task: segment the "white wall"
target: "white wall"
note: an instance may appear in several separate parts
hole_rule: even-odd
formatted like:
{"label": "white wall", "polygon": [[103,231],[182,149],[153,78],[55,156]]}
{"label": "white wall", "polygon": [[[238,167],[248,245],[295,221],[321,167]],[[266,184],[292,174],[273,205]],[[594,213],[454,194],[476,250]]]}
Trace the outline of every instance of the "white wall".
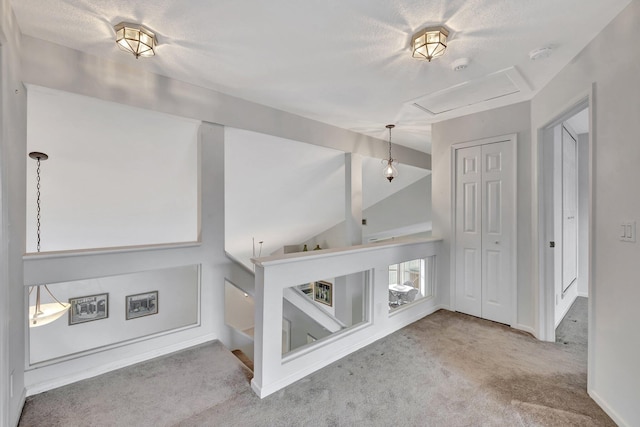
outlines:
{"label": "white wall", "polygon": [[[199,279],[198,266],[183,266],[121,275],[54,284],[48,284],[49,288],[60,301],[104,293],[108,293],[107,318],[103,319],[70,325],[67,316],[44,326],[29,329],[29,363],[32,365],[79,353],[178,328],[197,324],[199,319]],[[127,307],[125,297],[146,292],[158,291],[157,314],[126,320]],[[35,297],[33,292],[31,296],[31,306]],[[43,289],[43,300],[48,296]]]}
{"label": "white wall", "polygon": [[[413,183],[369,207],[363,210],[362,217],[367,219],[367,225],[362,227],[363,242],[367,242],[370,237],[378,236],[381,240],[410,234],[413,235],[431,230],[425,230],[431,225],[431,174]],[[345,222],[343,221],[304,242],[311,251],[318,243],[322,249],[350,246],[345,239]]]}
{"label": "white wall", "polygon": [[0,234],[0,425],[16,425],[24,400],[24,347],[25,309],[23,289],[22,256],[25,248],[24,231],[25,223],[24,219],[25,187],[24,183],[26,147],[26,91],[21,82],[21,62],[19,54],[22,42],[15,18],[11,9],[9,0],[0,0],[0,77],[2,78],[0,92],[0,223],[1,227]]}
{"label": "white wall", "polygon": [[378,234],[383,232],[405,228],[430,222],[432,217],[431,208],[431,174],[421,179],[364,210],[363,217],[367,219],[367,225],[363,227],[363,233],[364,237]]}
{"label": "white wall", "polygon": [[254,308],[255,306],[253,297],[227,281],[225,283],[225,323],[230,326],[241,331],[246,331],[254,327]]}
{"label": "white wall", "polygon": [[323,249],[351,246],[347,243],[346,236],[346,224],[344,220],[334,226],[302,242],[301,247],[306,244],[309,251],[313,250],[318,244],[322,250]]}
{"label": "white wall", "polygon": [[[634,1],[591,42],[587,47],[532,100],[531,109],[533,144],[529,155],[536,161],[539,129],[583,99],[594,88],[594,102],[592,130],[593,152],[593,176],[592,257],[590,295],[589,376],[588,392],[612,417],[619,425],[640,425],[640,410],[638,404],[640,393],[640,341],[637,327],[640,323],[640,311],[636,308],[640,297],[638,282],[640,275],[640,241],[634,244],[619,241],[619,222],[640,220],[640,199],[632,185],[640,181],[640,169],[636,166],[640,155],[638,140],[640,133],[640,79],[640,52],[637,47],[637,41],[640,37],[640,2]],[[535,192],[532,200],[537,203]]]}
{"label": "white wall", "polygon": [[518,220],[517,235],[517,253],[518,257],[517,274],[518,279],[517,292],[517,324],[512,326],[532,332],[534,325],[533,284],[531,280],[531,228],[532,224],[530,200],[531,176],[530,154],[531,146],[530,119],[530,106],[529,101],[513,105],[433,124],[432,163],[433,161],[432,188],[433,235],[443,238],[442,256],[439,257],[437,266],[439,278],[437,293],[445,305],[451,305],[449,292],[450,288],[451,212],[451,144],[510,134],[517,133],[517,216]]}
{"label": "white wall", "polygon": [[256,256],[259,249],[258,242],[263,241],[262,254],[266,255],[286,245],[298,244],[310,234],[327,228],[344,219],[345,186],[344,181],[344,152],[255,132],[225,127],[225,247],[228,253],[250,266],[252,254],[252,237],[256,240]]}
{"label": "white wall", "polygon": [[[223,244],[224,226],[223,183],[224,170],[223,127],[205,123],[200,126],[199,139],[201,162],[201,181],[209,184],[202,187],[200,204],[203,219],[200,244],[176,245],[119,250],[90,251],[52,254],[28,255],[24,258],[24,285],[51,282],[67,282],[176,267],[201,265],[201,287],[200,294],[201,308],[200,326],[157,335],[145,340],[134,342],[27,371],[25,378],[28,394],[33,394],[124,366],[214,339],[228,343],[231,335],[230,329],[224,325],[224,286],[225,276],[235,280],[242,275],[226,257]],[[159,294],[161,308],[168,308]],[[78,296],[85,295],[78,289]],[[81,327],[77,325],[68,329]]]}
{"label": "white wall", "polygon": [[[49,155],[49,159],[41,162],[42,251],[53,251],[198,241],[198,166],[197,135],[200,122],[175,116],[36,86],[28,86],[28,151],[40,151]],[[27,159],[27,252],[36,252],[36,160]]]}

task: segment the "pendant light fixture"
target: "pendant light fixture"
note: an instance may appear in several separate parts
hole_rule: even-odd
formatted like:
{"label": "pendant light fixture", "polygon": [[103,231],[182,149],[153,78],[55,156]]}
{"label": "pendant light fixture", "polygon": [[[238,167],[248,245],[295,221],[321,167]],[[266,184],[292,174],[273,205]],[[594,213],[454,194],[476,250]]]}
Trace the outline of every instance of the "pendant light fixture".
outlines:
{"label": "pendant light fixture", "polygon": [[[70,304],[60,302],[51,292],[46,284],[37,285],[31,286],[29,290],[29,295],[36,289],[36,298],[35,305],[29,307],[29,327],[38,327],[52,322],[64,315],[70,307]],[[41,248],[40,225],[41,212],[40,199],[40,162],[49,159],[47,154],[39,152],[30,152],[29,157],[37,161],[37,238],[37,252],[39,253]],[[41,304],[41,291],[43,287],[52,298],[57,302]]]}
{"label": "pendant light fixture", "polygon": [[393,124],[389,124],[385,126],[389,131],[389,159],[383,159],[382,162],[384,165],[383,173],[386,178],[390,183],[398,174],[396,167],[398,163],[397,160],[393,159],[391,151],[392,147],[391,142],[391,130],[396,126]]}

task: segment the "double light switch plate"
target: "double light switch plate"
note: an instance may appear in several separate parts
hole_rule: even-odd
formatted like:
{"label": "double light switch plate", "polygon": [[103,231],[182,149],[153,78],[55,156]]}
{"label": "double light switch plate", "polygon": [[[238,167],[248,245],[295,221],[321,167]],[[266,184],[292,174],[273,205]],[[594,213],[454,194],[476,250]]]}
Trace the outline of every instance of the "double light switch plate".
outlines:
{"label": "double light switch plate", "polygon": [[634,221],[632,222],[625,222],[621,223],[620,228],[620,240],[622,241],[636,243],[636,222]]}

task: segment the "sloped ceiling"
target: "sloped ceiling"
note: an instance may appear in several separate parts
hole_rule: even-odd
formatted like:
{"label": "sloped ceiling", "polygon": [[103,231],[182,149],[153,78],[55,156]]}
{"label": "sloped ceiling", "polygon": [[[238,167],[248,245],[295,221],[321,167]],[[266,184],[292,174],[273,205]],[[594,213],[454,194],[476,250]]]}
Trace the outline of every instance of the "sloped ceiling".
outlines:
{"label": "sloped ceiling", "polygon": [[[528,99],[556,74],[628,4],[631,0],[547,0],[525,1],[501,0],[436,0],[266,1],[256,0],[233,1],[115,0],[94,1],[84,0],[11,0],[18,22],[23,33],[143,69],[338,126],[385,139],[384,124],[397,123],[394,133],[395,142],[430,153],[430,124],[435,121]],[[475,82],[507,67],[517,70],[530,90],[431,116],[411,105],[410,101],[468,82]],[[158,34],[157,57],[138,60],[118,50],[114,42],[113,26],[122,21],[142,23]],[[451,32],[449,46],[444,56],[430,63],[418,62],[410,57],[409,46],[411,37],[417,30],[434,24],[446,26]],[[551,57],[532,62],[528,55],[531,49],[553,47]],[[452,62],[463,57],[470,58],[469,67],[461,72],[451,71]]]}
{"label": "sloped ceiling", "polygon": [[[345,217],[345,156],[343,152],[326,148],[258,133],[226,127],[225,132],[225,249],[235,258],[248,264],[252,254],[254,238],[257,252],[260,248],[258,242],[263,241],[262,255],[268,255],[286,245],[297,245],[343,221]],[[362,158],[363,179],[363,210],[428,175],[430,171],[406,165],[399,165],[399,176],[390,183],[383,177],[381,159]]]}

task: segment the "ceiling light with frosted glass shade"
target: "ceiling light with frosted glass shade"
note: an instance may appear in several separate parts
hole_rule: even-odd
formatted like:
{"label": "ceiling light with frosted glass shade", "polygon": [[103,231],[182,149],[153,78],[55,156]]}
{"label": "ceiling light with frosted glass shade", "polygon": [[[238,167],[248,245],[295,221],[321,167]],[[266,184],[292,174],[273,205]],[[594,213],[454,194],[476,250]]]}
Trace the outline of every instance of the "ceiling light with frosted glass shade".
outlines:
{"label": "ceiling light with frosted glass shade", "polygon": [[157,40],[154,33],[142,25],[122,22],[114,27],[116,34],[116,43],[121,50],[131,53],[137,58],[141,57],[150,57],[155,55],[155,48],[157,44]]}
{"label": "ceiling light with frosted glass shade", "polygon": [[430,62],[433,59],[443,55],[447,47],[447,39],[449,35],[449,31],[445,28],[440,26],[441,27],[431,27],[421,30],[412,37],[411,45],[412,51],[412,57],[419,60],[425,60]]}

